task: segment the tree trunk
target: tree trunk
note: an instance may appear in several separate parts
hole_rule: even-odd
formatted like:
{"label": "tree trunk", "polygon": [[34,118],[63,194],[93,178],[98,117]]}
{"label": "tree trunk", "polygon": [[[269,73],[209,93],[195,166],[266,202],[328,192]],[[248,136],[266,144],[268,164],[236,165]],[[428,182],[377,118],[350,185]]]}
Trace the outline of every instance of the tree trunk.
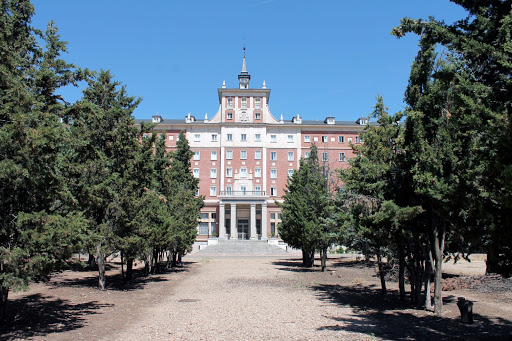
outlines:
{"label": "tree trunk", "polygon": [[306,267],[313,267],[314,265],[314,251],[306,250],[303,249],[302,251],[303,261],[303,265]]}
{"label": "tree trunk", "polygon": [[157,273],[159,273],[159,261],[158,256],[159,258],[159,254],[158,250],[154,249],[153,252],[153,258],[152,256],[153,263],[151,271],[152,274]]}
{"label": "tree trunk", "polygon": [[424,286],[425,294],[425,309],[428,310],[432,310],[431,289],[430,291],[431,280],[432,270],[433,272],[432,263],[432,253],[429,249],[428,254],[428,260],[426,261],[425,270],[425,288]]}
{"label": "tree trunk", "polygon": [[324,272],[325,272],[326,268],[327,252],[327,247],[322,247],[320,251],[321,259],[321,271]]}
{"label": "tree trunk", "polygon": [[9,288],[2,285],[1,287],[0,285],[0,320],[4,318],[6,310],[7,302],[8,298]]}
{"label": "tree trunk", "polygon": [[385,279],[385,272],[384,267],[382,262],[381,251],[380,253],[380,248],[381,247],[377,248],[377,257],[379,273],[381,284],[381,291],[383,295],[387,294],[387,291]]}
{"label": "tree trunk", "polygon": [[442,293],[442,262],[444,249],[445,233],[445,221],[441,221],[438,219],[433,219],[433,224],[431,233],[434,257],[435,267],[435,278],[434,301],[434,313],[437,315],[441,315],[443,310]]}
{"label": "tree trunk", "polygon": [[182,254],[181,251],[178,255],[178,259],[177,262],[180,267],[182,266]]}
{"label": "tree trunk", "polygon": [[133,277],[133,265],[134,259],[130,258],[128,260],[127,258],[126,275],[126,281],[127,281],[131,282]]}
{"label": "tree trunk", "polygon": [[97,246],[97,254],[96,258],[98,266],[99,277],[98,278],[99,289],[102,290],[106,290],[106,278],[105,274],[106,268],[106,257],[101,249],[102,245],[100,242]]}
{"label": "tree trunk", "polygon": [[174,268],[177,266],[177,252],[172,252],[172,258],[171,267]]}
{"label": "tree trunk", "polygon": [[402,245],[400,245],[398,250],[399,254],[399,285],[400,299],[401,301],[405,301],[406,297],[405,286],[405,256],[404,249]]}
{"label": "tree trunk", "polygon": [[97,263],[95,258],[93,254],[89,253],[88,256],[88,263],[89,269],[93,270],[97,267]]}
{"label": "tree trunk", "polygon": [[123,281],[126,281],[124,270],[124,256],[122,251],[120,251],[121,267],[121,272]]}

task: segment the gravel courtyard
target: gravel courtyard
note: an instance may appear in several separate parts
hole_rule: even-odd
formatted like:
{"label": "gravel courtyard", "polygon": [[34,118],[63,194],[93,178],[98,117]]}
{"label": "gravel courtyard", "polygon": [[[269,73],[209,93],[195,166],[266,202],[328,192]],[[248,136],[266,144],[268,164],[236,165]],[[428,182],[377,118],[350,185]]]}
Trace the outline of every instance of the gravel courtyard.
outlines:
{"label": "gravel courtyard", "polygon": [[[0,329],[0,338],[12,340],[23,339],[46,340],[379,340],[383,339],[400,340],[448,340],[511,339],[512,293],[508,290],[485,292],[467,289],[445,292],[445,312],[443,317],[436,317],[430,312],[415,309],[397,300],[396,283],[389,282],[390,293],[386,296],[380,295],[374,266],[362,263],[349,256],[331,256],[327,273],[321,273],[318,267],[312,269],[302,268],[299,255],[206,257],[196,254],[185,257],[186,265],[181,269],[148,277],[137,277],[133,284],[125,286],[120,279],[118,266],[113,263],[109,273],[109,289],[103,292],[96,289],[96,273],[67,271],[57,275],[48,283],[35,283],[29,292],[11,294],[10,317]],[[464,296],[475,302],[475,324],[470,327],[458,323],[458,311],[455,304],[457,296]],[[479,262],[471,262],[472,275],[478,274]],[[456,274],[458,266],[446,267]]]}

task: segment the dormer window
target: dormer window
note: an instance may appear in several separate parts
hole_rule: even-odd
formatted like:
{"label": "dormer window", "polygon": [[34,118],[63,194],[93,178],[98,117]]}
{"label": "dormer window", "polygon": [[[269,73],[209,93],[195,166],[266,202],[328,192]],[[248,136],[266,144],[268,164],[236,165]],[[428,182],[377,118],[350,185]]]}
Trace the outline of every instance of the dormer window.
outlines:
{"label": "dormer window", "polygon": [[334,125],[335,123],[335,118],[333,117],[328,117],[324,120],[324,124],[325,123],[329,125]]}
{"label": "dormer window", "polygon": [[366,118],[359,118],[356,122],[357,124],[362,125],[367,125],[368,123],[368,119]]}
{"label": "dormer window", "polygon": [[155,116],[152,116],[152,123],[159,123],[163,121],[161,120],[163,120],[161,116],[157,115],[153,115]]}

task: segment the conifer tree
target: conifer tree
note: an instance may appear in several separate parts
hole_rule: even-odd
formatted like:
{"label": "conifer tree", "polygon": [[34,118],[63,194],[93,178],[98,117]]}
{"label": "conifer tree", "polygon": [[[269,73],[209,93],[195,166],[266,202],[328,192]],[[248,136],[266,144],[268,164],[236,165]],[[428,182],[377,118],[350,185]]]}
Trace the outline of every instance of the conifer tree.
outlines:
{"label": "conifer tree", "polygon": [[123,206],[123,202],[127,193],[134,160],[134,153],[139,147],[140,130],[134,126],[133,111],[139,103],[140,99],[127,96],[125,87],[113,79],[109,71],[101,71],[97,76],[88,80],[88,86],[84,91],[83,99],[76,103],[68,112],[67,119],[73,122],[70,127],[75,143],[76,158],[74,164],[78,176],[73,185],[75,194],[80,205],[89,221],[89,227],[83,237],[90,250],[95,256],[99,271],[99,286],[102,291],[106,289],[105,267],[106,257],[114,251],[116,235],[123,221],[130,218],[123,215],[127,213]]}
{"label": "conifer tree", "polygon": [[[30,2],[22,0],[16,1],[5,0],[0,2],[0,190],[0,306],[0,315],[4,313],[9,291],[25,289],[31,280],[46,279],[52,269],[71,254],[85,220],[74,210],[73,199],[64,180],[69,136],[65,127],[59,121],[66,104],[55,92],[59,87],[72,84],[81,79],[83,72],[59,58],[65,50],[66,43],[60,41],[56,27],[50,22],[45,33],[30,27],[34,9]],[[39,41],[47,44],[44,48],[37,45]]]}
{"label": "conifer tree", "polygon": [[331,199],[327,191],[327,185],[326,180],[319,164],[317,147],[313,145],[309,156],[300,160],[300,166],[288,180],[287,187],[283,196],[283,203],[278,203],[282,211],[282,221],[279,228],[281,238],[291,246],[302,250],[303,261],[303,265],[309,267],[314,266],[314,260],[315,250],[326,245],[326,237],[324,233],[330,234],[325,221],[330,211]]}

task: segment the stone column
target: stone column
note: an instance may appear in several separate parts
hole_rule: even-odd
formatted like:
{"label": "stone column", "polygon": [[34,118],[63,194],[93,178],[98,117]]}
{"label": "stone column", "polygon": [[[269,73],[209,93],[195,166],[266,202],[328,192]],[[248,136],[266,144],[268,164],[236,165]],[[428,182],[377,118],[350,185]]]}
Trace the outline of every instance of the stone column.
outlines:
{"label": "stone column", "polygon": [[253,240],[257,239],[256,220],[256,205],[255,203],[251,203],[250,206],[250,239]]}
{"label": "stone column", "polygon": [[231,206],[231,219],[231,239],[238,239],[237,224],[236,203],[232,203]]}
{"label": "stone column", "polygon": [[267,240],[267,203],[265,202],[266,203],[262,203],[262,210],[261,229],[261,240]]}
{"label": "stone column", "polygon": [[225,205],[222,201],[219,206],[219,233],[218,235],[219,239],[226,239],[225,228]]}

